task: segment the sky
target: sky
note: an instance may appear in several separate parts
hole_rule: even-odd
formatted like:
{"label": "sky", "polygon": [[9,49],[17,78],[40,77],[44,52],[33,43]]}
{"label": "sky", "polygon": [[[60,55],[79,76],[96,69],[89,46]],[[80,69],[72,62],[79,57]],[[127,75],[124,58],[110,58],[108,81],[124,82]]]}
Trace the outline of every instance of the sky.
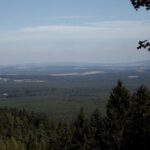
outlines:
{"label": "sky", "polygon": [[150,39],[150,13],[143,9],[136,11],[131,4],[129,0],[109,0],[105,1],[99,0],[0,0],[0,65],[8,65],[30,63],[43,63],[66,62],[77,62],[100,63],[120,63],[141,61],[146,60],[150,60],[150,54],[146,50],[136,51],[137,44],[139,40]]}

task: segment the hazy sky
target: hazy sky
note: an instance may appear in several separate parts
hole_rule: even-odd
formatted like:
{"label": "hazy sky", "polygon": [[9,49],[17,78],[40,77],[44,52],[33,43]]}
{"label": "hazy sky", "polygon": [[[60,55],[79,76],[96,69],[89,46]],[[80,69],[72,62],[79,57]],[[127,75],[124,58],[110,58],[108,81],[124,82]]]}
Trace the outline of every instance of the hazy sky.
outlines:
{"label": "hazy sky", "polygon": [[0,65],[29,63],[34,62],[34,63],[39,62],[98,62],[102,63],[131,62],[150,59],[150,54],[146,50],[138,51],[136,49],[138,40],[150,39],[150,13],[143,9],[135,11],[130,3],[130,0],[53,0],[0,0]]}

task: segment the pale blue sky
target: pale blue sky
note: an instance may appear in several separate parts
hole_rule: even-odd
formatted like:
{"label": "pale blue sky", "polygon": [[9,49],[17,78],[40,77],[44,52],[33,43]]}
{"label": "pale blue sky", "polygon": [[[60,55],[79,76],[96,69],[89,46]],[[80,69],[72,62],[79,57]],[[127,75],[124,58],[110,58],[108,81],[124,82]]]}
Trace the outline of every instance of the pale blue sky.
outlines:
{"label": "pale blue sky", "polygon": [[96,0],[0,0],[0,63],[1,65],[37,62],[65,62],[69,61],[76,62],[98,62],[102,63],[131,62],[150,59],[150,54],[146,51],[137,51],[136,48],[138,40],[142,39],[149,38],[150,34],[150,13],[143,9],[136,11],[133,8],[129,0],[110,0],[106,1]]}

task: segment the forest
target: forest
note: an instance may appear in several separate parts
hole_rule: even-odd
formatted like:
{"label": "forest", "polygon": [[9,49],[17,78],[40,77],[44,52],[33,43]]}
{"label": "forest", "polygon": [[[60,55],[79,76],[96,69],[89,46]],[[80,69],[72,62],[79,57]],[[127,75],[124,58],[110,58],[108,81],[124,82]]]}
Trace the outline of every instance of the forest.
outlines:
{"label": "forest", "polygon": [[[126,67],[120,66],[122,67],[110,67],[110,69],[105,68],[101,66],[89,68],[85,71],[98,71],[103,69],[106,73],[92,75],[80,76],[60,76],[36,75],[0,75],[0,107],[6,106],[9,108],[25,109],[27,111],[31,111],[43,113],[47,115],[52,119],[63,120],[70,120],[74,119],[80,108],[84,106],[85,115],[87,116],[91,114],[95,109],[98,105],[101,115],[105,114],[106,109],[105,108],[110,92],[112,88],[116,83],[118,79],[124,82],[125,86],[133,93],[142,83],[150,89],[150,82],[149,78],[150,74],[150,65],[149,67],[150,61],[140,64],[140,66]],[[61,71],[58,70],[60,74],[65,72],[65,66],[63,70],[61,67]],[[68,72],[73,72],[73,69],[69,69]],[[75,71],[82,72],[81,68]]]}
{"label": "forest", "polygon": [[128,90],[121,81],[118,81],[116,86],[113,87],[110,93],[108,101],[106,107],[106,115],[101,115],[100,111],[98,107],[94,110],[92,114],[88,116],[85,115],[84,108],[81,108],[75,119],[67,122],[54,120],[43,114],[39,113],[31,112],[24,110],[18,110],[14,108],[0,107],[0,149],[3,150],[134,150],[132,149],[141,150],[146,150],[150,149],[150,92],[148,88],[142,85],[133,93]]}
{"label": "forest", "polygon": [[[129,0],[129,3],[114,1],[82,1],[78,0],[74,1],[53,1],[27,0],[20,3],[17,0],[0,2],[0,18],[1,22],[0,27],[0,150],[135,150],[150,150],[150,64],[149,58],[147,53],[150,49],[149,29],[150,23],[144,10],[150,11],[150,0]],[[127,7],[130,3],[138,13],[135,15],[130,8]],[[134,51],[137,43],[137,50],[143,49],[147,51]],[[72,65],[73,60],[77,65]],[[63,64],[69,64],[67,67]],[[60,66],[56,65],[60,62]]]}

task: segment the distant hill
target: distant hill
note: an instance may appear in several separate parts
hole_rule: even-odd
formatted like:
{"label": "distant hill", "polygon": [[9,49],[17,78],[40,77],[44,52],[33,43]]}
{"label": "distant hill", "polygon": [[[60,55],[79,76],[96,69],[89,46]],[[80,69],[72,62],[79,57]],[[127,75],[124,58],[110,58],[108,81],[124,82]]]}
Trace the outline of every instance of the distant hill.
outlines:
{"label": "distant hill", "polygon": [[0,67],[0,75],[52,75],[50,74],[56,75],[60,74],[73,75],[87,75],[107,72],[114,71],[119,70],[117,71],[130,70],[146,70],[150,69],[150,61],[140,61],[142,62],[126,63],[107,64],[93,63],[74,63],[70,62],[54,63],[40,63],[26,64],[14,65],[10,66]]}

